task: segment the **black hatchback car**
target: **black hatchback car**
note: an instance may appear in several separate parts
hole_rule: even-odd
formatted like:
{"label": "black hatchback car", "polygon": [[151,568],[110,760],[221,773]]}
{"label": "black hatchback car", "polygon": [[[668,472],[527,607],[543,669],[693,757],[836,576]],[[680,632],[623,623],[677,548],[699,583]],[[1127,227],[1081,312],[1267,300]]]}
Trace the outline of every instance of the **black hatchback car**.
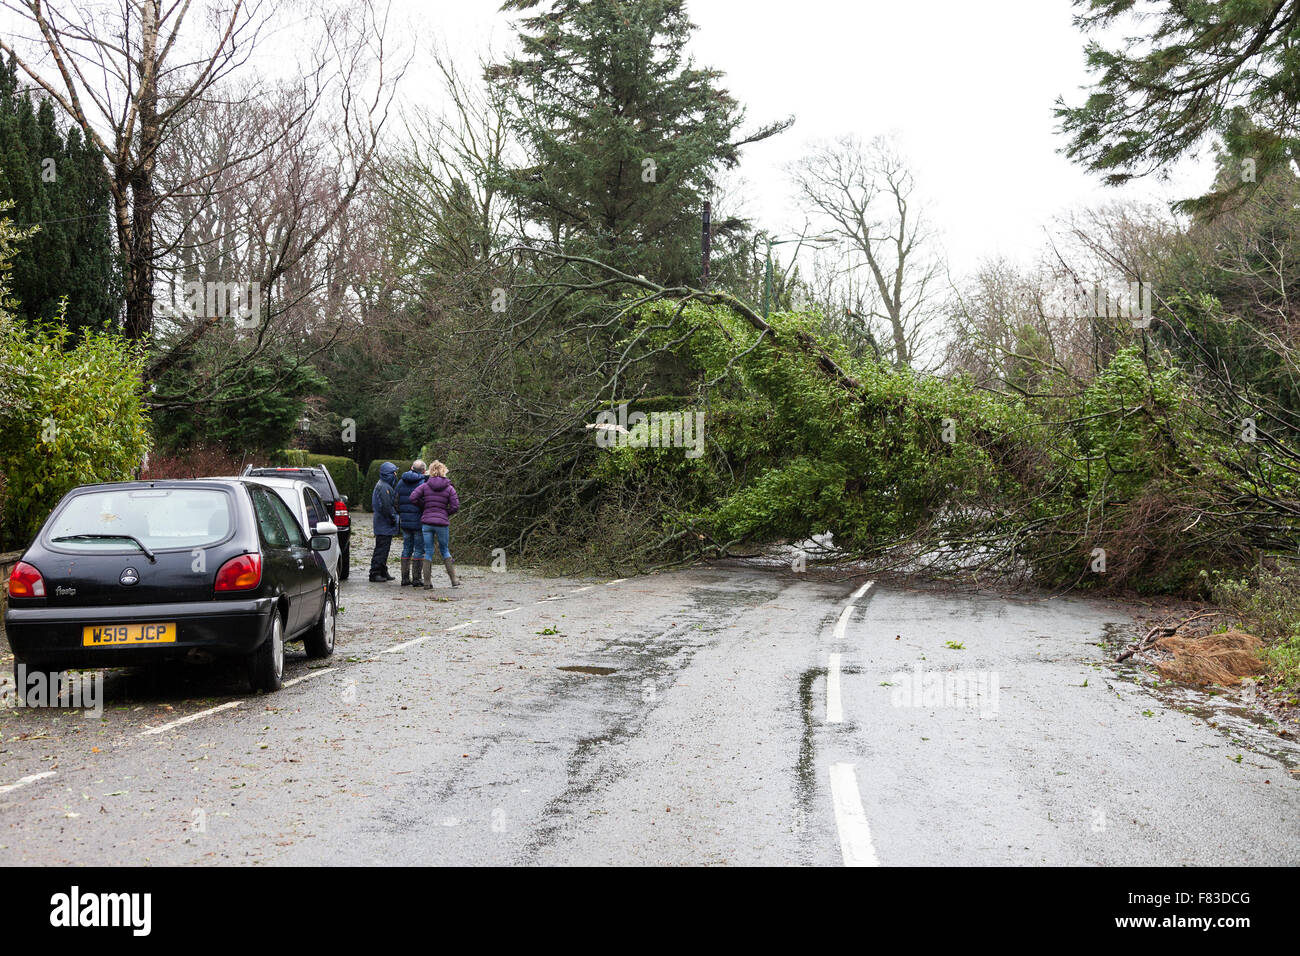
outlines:
{"label": "black hatchback car", "polygon": [[292,512],[273,491],[236,478],[123,482],[77,487],[60,501],[10,575],[5,626],[16,665],[24,664],[29,678],[33,671],[130,666],[177,658],[197,660],[236,656],[246,659],[253,688],[272,692],[282,686],[285,642],[302,638],[309,656],[326,657],[334,651],[337,598],[320,552],[330,547],[327,536],[306,537]]}

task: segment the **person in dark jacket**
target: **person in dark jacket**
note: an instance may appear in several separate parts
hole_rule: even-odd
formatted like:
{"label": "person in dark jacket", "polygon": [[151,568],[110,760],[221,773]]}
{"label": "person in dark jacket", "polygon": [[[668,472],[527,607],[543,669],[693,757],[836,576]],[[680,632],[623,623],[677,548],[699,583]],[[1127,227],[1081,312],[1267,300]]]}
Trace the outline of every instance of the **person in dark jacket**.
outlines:
{"label": "person in dark jacket", "polygon": [[380,469],[380,476],[372,493],[372,505],[375,546],[371,561],[369,578],[370,582],[387,582],[393,580],[387,569],[387,562],[393,536],[399,531],[395,485],[397,484],[397,468],[392,462],[384,462]]}
{"label": "person in dark jacket", "polygon": [[396,486],[396,495],[400,529],[403,539],[401,562],[401,586],[411,585],[420,586],[425,555],[423,535],[420,518],[421,508],[410,502],[410,494],[427,480],[425,461],[417,459],[412,464],[410,470],[402,474]]}
{"label": "person in dark jacket", "polygon": [[447,477],[448,469],[442,462],[436,460],[428,465],[429,479],[412,493],[409,500],[421,510],[420,518],[423,535],[426,560],[423,570],[423,587],[431,587],[431,570],[435,540],[453,588],[460,586],[449,547],[449,520],[461,507],[455,488]]}

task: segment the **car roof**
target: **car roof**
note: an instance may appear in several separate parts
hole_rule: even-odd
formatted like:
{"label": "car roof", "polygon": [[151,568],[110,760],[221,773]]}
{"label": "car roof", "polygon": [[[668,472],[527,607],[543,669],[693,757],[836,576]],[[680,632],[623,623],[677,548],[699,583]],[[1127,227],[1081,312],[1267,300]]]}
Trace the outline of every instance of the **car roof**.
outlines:
{"label": "car roof", "polygon": [[300,479],[282,478],[266,476],[251,475],[242,480],[273,488],[284,488],[289,489],[312,488],[310,483]]}
{"label": "car roof", "polygon": [[219,487],[232,487],[245,483],[243,478],[218,476],[186,479],[151,479],[114,482],[88,483],[76,486],[69,493],[91,490],[109,490],[139,488],[152,488]]}
{"label": "car roof", "polygon": [[320,493],[322,484],[326,490],[325,494],[331,497],[340,494],[336,484],[326,467],[322,464],[313,466],[256,466],[250,465],[245,469],[244,476],[249,477],[273,477],[278,473],[291,474],[295,473],[300,475]]}
{"label": "car roof", "polygon": [[308,466],[250,466],[246,469],[249,476],[270,476],[270,473],[305,473],[320,477],[332,478],[324,465]]}

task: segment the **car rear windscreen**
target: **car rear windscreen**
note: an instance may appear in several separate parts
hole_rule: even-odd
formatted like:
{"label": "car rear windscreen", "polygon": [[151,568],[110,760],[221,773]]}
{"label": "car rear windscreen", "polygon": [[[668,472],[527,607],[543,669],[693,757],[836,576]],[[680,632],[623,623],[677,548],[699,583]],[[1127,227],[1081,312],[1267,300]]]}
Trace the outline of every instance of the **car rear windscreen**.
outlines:
{"label": "car rear windscreen", "polygon": [[254,468],[249,473],[249,477],[272,477],[289,478],[306,481],[322,498],[332,503],[334,498],[328,479],[322,472],[311,470],[302,470],[278,468]]}
{"label": "car rear windscreen", "polygon": [[45,534],[46,542],[62,550],[93,552],[130,550],[135,548],[132,537],[152,550],[201,547],[216,543],[229,536],[232,526],[231,497],[222,490],[194,488],[132,488],[86,492],[72,498],[55,518]]}

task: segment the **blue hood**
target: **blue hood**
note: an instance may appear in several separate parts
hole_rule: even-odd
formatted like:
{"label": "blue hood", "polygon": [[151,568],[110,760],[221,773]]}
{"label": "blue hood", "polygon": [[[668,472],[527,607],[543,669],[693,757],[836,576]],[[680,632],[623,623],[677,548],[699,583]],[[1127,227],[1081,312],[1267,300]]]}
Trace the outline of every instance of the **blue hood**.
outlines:
{"label": "blue hood", "polygon": [[384,462],[380,468],[380,479],[391,485],[395,485],[396,481],[397,469],[396,465],[390,462]]}

